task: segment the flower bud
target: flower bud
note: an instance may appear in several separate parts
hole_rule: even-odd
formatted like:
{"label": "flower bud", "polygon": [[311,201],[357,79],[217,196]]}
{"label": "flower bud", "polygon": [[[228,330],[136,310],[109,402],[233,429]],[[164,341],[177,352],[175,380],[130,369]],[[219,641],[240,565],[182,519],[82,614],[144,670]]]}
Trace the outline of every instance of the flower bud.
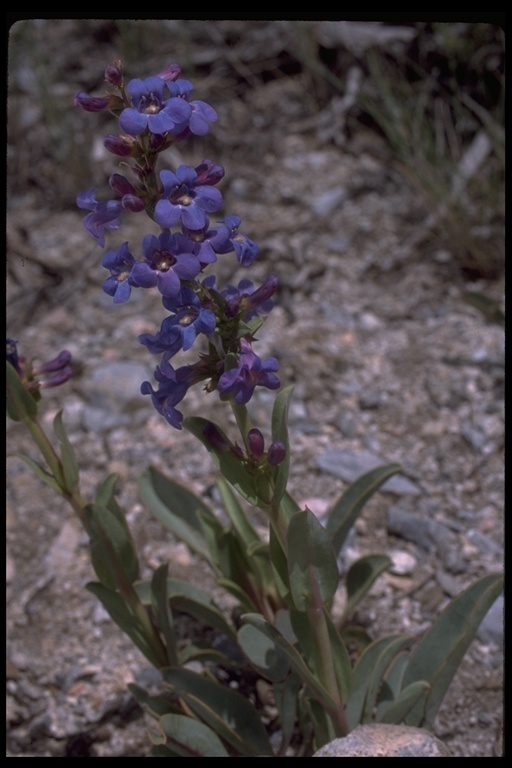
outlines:
{"label": "flower bud", "polygon": [[110,104],[110,97],[94,97],[90,96],[84,92],[79,92],[74,98],[74,105],[82,110],[90,112],[99,112],[107,110]]}
{"label": "flower bud", "polygon": [[286,448],[285,444],[281,441],[274,441],[269,447],[268,451],[267,458],[268,463],[272,466],[277,466],[283,462],[286,456]]}
{"label": "flower bud", "polygon": [[122,136],[118,137],[111,135],[105,137],[103,142],[106,149],[113,154],[120,156],[128,156],[132,154],[133,147],[131,142],[128,137]]}
{"label": "flower bud", "polygon": [[143,211],[145,208],[145,203],[142,199],[135,195],[127,194],[122,197],[121,204],[124,210],[125,209],[135,213]]}
{"label": "flower bud", "polygon": [[71,366],[65,366],[60,370],[56,371],[53,375],[47,378],[38,381],[39,388],[49,388],[59,386],[64,383],[68,381],[72,376],[73,372]]}
{"label": "flower bud", "polygon": [[263,454],[264,450],[264,438],[260,430],[256,428],[252,428],[248,433],[247,438],[247,444],[252,456],[256,458],[260,458]]}
{"label": "flower bud", "polygon": [[67,350],[62,350],[57,357],[47,362],[33,368],[33,373],[37,375],[42,374],[58,372],[67,367],[71,360],[71,353]]}
{"label": "flower bud", "polygon": [[164,70],[157,74],[157,78],[158,77],[165,81],[174,81],[178,79],[181,73],[181,68],[176,63],[170,63]]}
{"label": "flower bud", "polygon": [[196,167],[195,170],[197,174],[197,178],[194,183],[197,185],[215,185],[224,177],[225,173],[224,167],[208,159],[204,159],[201,164]]}
{"label": "flower bud", "polygon": [[117,86],[121,86],[123,79],[123,66],[121,60],[116,60],[105,69],[104,77],[107,82],[112,85]]}
{"label": "flower bud", "polygon": [[137,191],[124,175],[115,173],[110,176],[109,181],[110,186],[114,191],[117,194],[122,197],[125,195],[136,195]]}

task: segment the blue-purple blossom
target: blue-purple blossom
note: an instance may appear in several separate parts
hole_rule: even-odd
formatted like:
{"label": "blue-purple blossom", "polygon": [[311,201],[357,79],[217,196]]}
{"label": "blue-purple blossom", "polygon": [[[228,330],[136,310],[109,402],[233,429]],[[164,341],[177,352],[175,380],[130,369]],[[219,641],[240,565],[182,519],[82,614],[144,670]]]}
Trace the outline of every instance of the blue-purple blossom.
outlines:
{"label": "blue-purple blossom", "polygon": [[167,170],[161,171],[160,176],[163,186],[163,197],[156,204],[154,216],[156,222],[164,229],[169,229],[181,221],[184,227],[191,230],[201,230],[207,225],[207,213],[218,211],[222,204],[222,195],[220,191],[208,184],[198,183],[198,174],[192,166],[181,165],[175,173]]}
{"label": "blue-purple blossom", "polygon": [[241,352],[237,366],[225,372],[220,376],[217,386],[218,391],[222,394],[233,393],[234,400],[239,404],[246,404],[251,398],[256,386],[263,386],[272,390],[278,389],[280,385],[279,378],[274,374],[278,369],[278,361],[273,357],[263,361],[255,354],[250,343],[242,337],[240,341]]}
{"label": "blue-purple blossom", "polygon": [[216,322],[215,313],[203,306],[193,290],[187,286],[181,288],[180,295],[174,299],[164,297],[163,302],[164,306],[175,314],[164,319],[159,332],[155,335],[143,334],[137,339],[153,354],[164,353],[168,356],[172,356],[181,349],[185,351],[191,347],[199,333],[210,334],[214,331]]}
{"label": "blue-purple blossom", "polygon": [[108,251],[104,256],[102,260],[102,265],[110,271],[110,275],[104,283],[102,287],[104,292],[113,297],[115,303],[125,303],[130,298],[132,281],[130,279],[135,260],[128,248],[128,243],[124,242],[117,250]]}
{"label": "blue-purple blossom", "polygon": [[189,103],[191,110],[190,115],[180,125],[176,126],[174,133],[180,138],[184,138],[189,132],[196,135],[205,135],[209,130],[209,123],[217,120],[217,114],[214,108],[205,102],[197,100],[190,101],[189,98],[193,88],[192,83],[184,79],[178,79],[174,82],[168,85],[171,96],[176,96],[184,100]]}
{"label": "blue-purple blossom", "polygon": [[141,386],[141,394],[150,394],[154,406],[159,413],[165,417],[169,424],[177,429],[182,429],[183,414],[174,407],[184,398],[189,387],[188,380],[178,381],[177,372],[168,362],[163,361],[155,370],[155,378],[159,384],[156,391],[148,381],[143,382]]}
{"label": "blue-purple blossom", "polygon": [[120,215],[122,209],[122,205],[120,201],[112,200],[97,202],[95,195],[95,188],[90,188],[89,190],[79,193],[76,200],[78,207],[84,209],[92,211],[83,220],[84,225],[87,230],[97,240],[100,247],[104,247],[105,243],[105,237],[104,230],[118,230],[121,224]]}
{"label": "blue-purple blossom", "polygon": [[267,314],[273,309],[273,303],[270,297],[274,294],[277,289],[278,285],[277,277],[270,275],[258,289],[254,289],[253,282],[247,279],[242,279],[239,283],[237,288],[229,284],[221,293],[227,300],[224,310],[227,317],[233,317],[239,314],[243,320],[248,321],[254,317],[261,315]]}
{"label": "blue-purple blossom", "polygon": [[109,179],[109,183],[114,192],[120,196],[121,196],[121,204],[123,208],[132,212],[140,212],[145,209],[145,203],[143,199],[139,197],[136,189],[122,174],[112,174]]}
{"label": "blue-purple blossom", "polygon": [[103,97],[94,97],[82,92],[78,92],[74,98],[74,105],[82,110],[90,112],[99,112],[107,110],[109,107],[111,100],[109,96]]}
{"label": "blue-purple blossom", "polygon": [[181,288],[181,281],[194,280],[201,270],[201,264],[197,256],[191,252],[188,239],[178,233],[174,234],[165,231],[159,235],[146,235],[142,242],[143,262],[136,262],[132,270],[131,280],[133,285],[146,288],[150,288],[156,285],[163,296],[177,296]]}
{"label": "blue-purple blossom", "polygon": [[126,133],[132,135],[140,135],[147,127],[152,134],[161,134],[174,131],[175,127],[187,122],[192,112],[192,108],[185,99],[175,96],[165,99],[166,83],[159,77],[150,77],[144,80],[134,79],[127,84],[126,88],[131,98],[132,106],[124,109],[119,118],[120,127]]}
{"label": "blue-purple blossom", "polygon": [[238,229],[242,220],[237,216],[229,216],[222,222],[227,232],[227,243],[224,250],[219,250],[218,253],[226,253],[234,250],[238,260],[242,266],[250,266],[259,252],[259,247],[256,243],[246,236],[239,233]]}

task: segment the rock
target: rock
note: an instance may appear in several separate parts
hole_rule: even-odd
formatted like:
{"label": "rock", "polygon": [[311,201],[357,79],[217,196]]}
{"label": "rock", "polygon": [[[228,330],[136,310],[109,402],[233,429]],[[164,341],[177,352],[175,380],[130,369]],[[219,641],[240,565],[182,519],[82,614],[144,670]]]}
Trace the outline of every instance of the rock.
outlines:
{"label": "rock", "polygon": [[412,514],[398,506],[395,505],[389,508],[387,515],[387,524],[388,532],[392,534],[413,542],[422,549],[427,552],[432,551],[437,547],[443,553],[452,537],[451,533],[447,527],[437,521],[422,517],[421,515]]}
{"label": "rock", "polygon": [[446,757],[452,756],[446,745],[424,729],[401,725],[377,724],[359,725],[347,737],[336,739],[323,747],[315,753],[313,757]]}
{"label": "rock", "polygon": [[[366,451],[356,452],[349,449],[328,448],[318,459],[317,464],[320,468],[350,483],[364,473],[387,463],[384,459]],[[403,476],[393,476],[381,486],[381,490],[390,492],[400,495],[418,495],[422,492],[418,486]]]}

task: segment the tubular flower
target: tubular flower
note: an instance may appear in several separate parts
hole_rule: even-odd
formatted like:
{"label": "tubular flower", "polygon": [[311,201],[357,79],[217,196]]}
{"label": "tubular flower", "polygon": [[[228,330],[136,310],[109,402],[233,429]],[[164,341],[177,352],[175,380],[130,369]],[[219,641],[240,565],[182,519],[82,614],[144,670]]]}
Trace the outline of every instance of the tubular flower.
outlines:
{"label": "tubular flower", "polygon": [[179,294],[181,287],[181,281],[192,280],[199,274],[201,267],[199,259],[185,247],[189,241],[181,235],[164,232],[159,235],[146,235],[142,242],[144,262],[136,262],[132,271],[132,284],[140,287],[149,288],[156,285],[163,296],[175,297]]}
{"label": "tubular flower", "polygon": [[251,398],[257,385],[273,390],[279,388],[280,384],[279,380],[275,373],[278,369],[278,361],[274,358],[269,358],[263,362],[253,351],[251,345],[245,338],[240,339],[241,352],[238,366],[225,372],[220,376],[217,386],[218,391],[222,394],[226,394],[232,392],[235,400],[239,404],[246,404]]}
{"label": "tubular flower", "polygon": [[119,118],[120,127],[124,133],[137,136],[147,128],[154,134],[161,134],[173,131],[177,125],[181,125],[188,120],[192,112],[192,107],[183,99],[173,96],[165,100],[166,83],[159,77],[151,77],[144,80],[134,79],[127,84],[126,88],[131,98],[132,106],[123,110]]}
{"label": "tubular flower", "polygon": [[226,253],[234,250],[238,260],[242,266],[250,266],[259,252],[259,246],[249,238],[239,233],[238,229],[242,220],[237,216],[229,216],[222,222],[227,232],[227,244],[224,250],[219,250],[218,253]]}
{"label": "tubular flower", "polygon": [[209,123],[217,120],[217,113],[210,105],[205,102],[197,100],[190,101],[189,97],[193,89],[191,82],[184,79],[178,79],[168,85],[171,96],[180,98],[186,101],[189,105],[191,109],[190,115],[180,125],[176,126],[174,133],[180,138],[184,138],[190,133],[197,135],[205,135],[209,130]]}
{"label": "tubular flower", "polygon": [[260,315],[268,314],[273,309],[273,303],[270,297],[276,292],[278,285],[277,277],[270,275],[259,288],[255,290],[252,282],[247,279],[242,279],[239,283],[237,289],[233,286],[229,285],[221,293],[227,300],[225,312],[228,317],[232,317],[239,315],[246,321]]}
{"label": "tubular flower", "polygon": [[153,336],[149,334],[142,334],[138,339],[140,343],[144,344],[151,353],[166,353],[166,355],[172,356],[181,349],[185,351],[191,347],[199,333],[210,334],[214,332],[216,321],[215,315],[211,310],[204,308],[195,293],[190,287],[184,286],[178,298],[172,300],[164,297],[163,303],[166,308],[172,310],[175,314],[164,319],[159,332]]}
{"label": "tubular flower", "polygon": [[105,237],[104,230],[118,230],[121,224],[120,215],[122,209],[122,205],[120,201],[111,200],[98,202],[95,197],[95,188],[90,188],[89,190],[79,193],[76,201],[79,208],[92,211],[83,220],[84,225],[88,232],[95,237],[100,247],[104,247],[105,243]]}
{"label": "tubular flower", "polygon": [[160,176],[163,186],[163,197],[156,204],[154,216],[156,222],[164,229],[169,229],[181,221],[184,227],[191,230],[202,230],[207,224],[206,212],[215,212],[222,206],[222,193],[208,184],[199,183],[196,169],[182,164],[175,173],[167,170],[161,171]]}
{"label": "tubular flower", "polygon": [[104,292],[113,297],[115,303],[124,303],[129,300],[131,293],[131,275],[135,260],[128,248],[128,243],[124,242],[117,250],[108,251],[104,256],[101,264],[110,271],[110,275],[104,283],[102,287]]}

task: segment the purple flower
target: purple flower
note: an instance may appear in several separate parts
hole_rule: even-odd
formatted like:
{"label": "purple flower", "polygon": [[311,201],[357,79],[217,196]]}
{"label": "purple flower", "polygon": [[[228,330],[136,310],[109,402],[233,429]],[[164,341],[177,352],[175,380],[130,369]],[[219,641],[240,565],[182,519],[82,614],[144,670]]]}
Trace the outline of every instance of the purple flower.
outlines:
{"label": "purple flower", "polygon": [[142,249],[145,261],[141,262],[136,262],[132,270],[131,280],[133,285],[140,287],[149,288],[157,285],[158,289],[162,295],[171,297],[179,294],[181,287],[181,281],[194,280],[201,270],[201,264],[196,255],[187,248],[189,241],[183,235],[164,232],[158,236],[152,235],[146,235],[142,242]]}
{"label": "purple flower", "polygon": [[161,171],[160,176],[164,188],[163,193],[163,198],[157,202],[154,215],[155,220],[163,229],[169,229],[181,221],[184,227],[191,230],[199,230],[204,228],[207,224],[206,212],[215,212],[222,206],[222,193],[208,184],[199,184],[197,171],[190,166],[180,165],[176,173],[166,170]]}
{"label": "purple flower", "polygon": [[274,390],[279,388],[280,382],[274,372],[278,370],[278,361],[274,358],[269,358],[264,362],[253,352],[251,344],[245,339],[240,339],[241,352],[238,366],[225,372],[220,376],[217,386],[218,391],[222,394],[232,392],[235,400],[238,404],[245,404],[250,400],[257,385]]}
{"label": "purple flower", "polygon": [[127,84],[126,88],[131,98],[132,106],[124,109],[119,118],[120,126],[125,133],[132,135],[140,135],[147,127],[152,134],[162,134],[172,131],[177,126],[188,120],[192,112],[192,108],[188,102],[181,98],[172,96],[168,99],[163,98],[166,84],[160,77],[150,77],[145,80],[137,79],[132,80]]}
{"label": "purple flower", "polygon": [[125,135],[116,136],[108,134],[104,139],[103,144],[108,151],[118,156],[130,156],[133,151],[133,139]]}
{"label": "purple flower", "polygon": [[184,398],[189,387],[189,383],[185,380],[181,381],[178,380],[177,371],[167,362],[162,362],[162,364],[155,369],[155,377],[159,384],[156,391],[148,381],[143,382],[141,386],[141,394],[150,394],[154,406],[159,413],[165,417],[169,424],[177,429],[182,429],[183,414],[174,407]]}
{"label": "purple flower", "polygon": [[249,238],[239,233],[238,229],[242,220],[237,216],[228,216],[222,223],[226,229],[227,237],[227,244],[223,250],[218,250],[218,253],[226,253],[234,250],[238,260],[242,266],[249,266],[253,262],[259,251],[259,246]]}
{"label": "purple flower", "polygon": [[83,222],[85,227],[97,240],[100,246],[104,248],[105,242],[105,237],[104,230],[118,230],[121,224],[120,215],[122,209],[122,205],[120,201],[111,200],[98,202],[95,197],[95,188],[90,188],[89,190],[79,193],[76,200],[78,207],[92,212],[85,217]]}
{"label": "purple flower", "polygon": [[272,443],[269,447],[267,455],[267,459],[268,463],[272,466],[277,466],[283,462],[286,456],[286,445],[281,441],[277,440]]}
{"label": "purple flower", "polygon": [[181,124],[176,126],[174,133],[181,138],[185,138],[190,133],[197,135],[205,135],[209,130],[209,123],[217,120],[217,113],[210,105],[200,100],[188,101],[193,88],[192,83],[184,79],[178,79],[169,85],[169,90],[172,96],[178,97],[186,101],[189,105],[191,109],[190,115]]}
{"label": "purple flower", "polygon": [[142,334],[138,339],[140,343],[144,344],[151,353],[165,353],[169,356],[173,356],[179,349],[187,350],[193,345],[198,333],[210,334],[214,332],[216,321],[215,314],[210,310],[202,306],[199,299],[191,288],[184,286],[176,299],[171,299],[164,297],[163,302],[164,306],[175,314],[164,319],[159,332],[153,336],[149,334]]}
{"label": "purple flower", "polygon": [[130,298],[131,292],[131,275],[135,260],[128,248],[128,243],[124,242],[117,250],[108,251],[104,256],[101,264],[110,271],[110,277],[104,282],[102,287],[104,292],[113,297],[115,303],[125,303]]}
{"label": "purple flower", "polygon": [[278,286],[277,277],[270,275],[258,289],[253,290],[253,283],[247,279],[242,279],[239,283],[237,288],[230,285],[220,293],[228,300],[225,308],[225,312],[228,317],[233,317],[239,315],[246,321],[260,315],[267,314],[273,309],[273,303],[270,297],[274,294]]}

